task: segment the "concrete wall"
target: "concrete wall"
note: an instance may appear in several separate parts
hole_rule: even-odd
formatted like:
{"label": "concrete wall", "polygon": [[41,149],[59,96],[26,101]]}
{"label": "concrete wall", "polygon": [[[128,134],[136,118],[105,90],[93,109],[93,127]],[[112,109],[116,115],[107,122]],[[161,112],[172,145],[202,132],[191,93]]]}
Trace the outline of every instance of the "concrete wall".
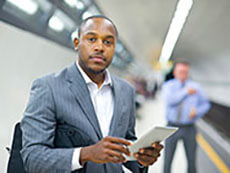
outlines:
{"label": "concrete wall", "polygon": [[230,98],[229,100],[230,92],[230,69],[229,67],[230,63],[229,52],[218,57],[202,58],[194,58],[191,64],[191,74],[192,78],[201,84],[209,98],[211,100],[217,103],[230,107]]}
{"label": "concrete wall", "polygon": [[13,128],[16,122],[20,121],[27,102],[32,81],[36,78],[47,73],[58,71],[63,67],[70,64],[75,60],[76,54],[71,50],[58,45],[52,42],[37,36],[14,27],[5,23],[0,22],[0,56],[1,60],[0,67],[0,77],[1,81],[0,86],[0,172],[6,172],[6,167],[8,159],[8,154],[5,147],[10,147],[13,133]]}

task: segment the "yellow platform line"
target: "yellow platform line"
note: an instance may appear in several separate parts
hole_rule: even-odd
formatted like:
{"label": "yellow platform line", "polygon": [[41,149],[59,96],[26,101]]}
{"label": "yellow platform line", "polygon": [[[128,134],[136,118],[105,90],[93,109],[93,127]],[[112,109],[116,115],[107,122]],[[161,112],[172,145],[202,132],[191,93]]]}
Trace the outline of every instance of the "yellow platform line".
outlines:
{"label": "yellow platform line", "polygon": [[214,163],[221,173],[230,173],[230,169],[228,167],[218,155],[214,150],[208,143],[201,134],[197,134],[196,138],[197,142],[200,146],[205,152],[209,157],[213,163]]}

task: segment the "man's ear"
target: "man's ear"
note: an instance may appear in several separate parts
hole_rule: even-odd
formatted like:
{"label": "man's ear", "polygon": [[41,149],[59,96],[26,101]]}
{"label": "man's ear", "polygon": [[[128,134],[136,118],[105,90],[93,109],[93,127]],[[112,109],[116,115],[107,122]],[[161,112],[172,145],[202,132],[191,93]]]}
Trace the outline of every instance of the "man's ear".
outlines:
{"label": "man's ear", "polygon": [[74,48],[77,52],[78,51],[79,39],[78,38],[74,38]]}

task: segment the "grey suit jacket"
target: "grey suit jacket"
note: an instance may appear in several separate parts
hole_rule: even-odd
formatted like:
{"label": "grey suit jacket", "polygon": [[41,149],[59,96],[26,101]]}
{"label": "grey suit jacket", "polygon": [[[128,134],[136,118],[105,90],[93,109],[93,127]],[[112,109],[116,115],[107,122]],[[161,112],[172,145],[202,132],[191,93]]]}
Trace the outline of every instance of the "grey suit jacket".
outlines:
{"label": "grey suit jacket", "polygon": [[[87,86],[78,69],[75,63],[57,74],[53,74],[42,77],[34,81],[31,89],[30,98],[21,123],[21,127],[23,135],[22,138],[23,147],[21,153],[25,169],[29,173],[71,173],[72,158],[74,147],[79,147],[91,145],[96,143],[103,138],[90,96]],[[121,137],[130,140],[135,140],[136,138],[134,130],[135,123],[134,110],[135,112],[134,99],[134,90],[128,83],[112,75],[112,85],[114,96],[114,112],[110,127],[109,136]],[[61,122],[75,128],[75,133],[76,131],[74,146],[56,147],[55,136],[57,128],[57,124]],[[103,164],[98,164],[91,162],[86,163],[83,168],[74,172],[83,172],[92,173],[96,172],[117,173],[122,172],[121,164],[115,164],[111,163]],[[139,168],[137,162],[129,162],[125,165],[135,172],[139,172]]]}

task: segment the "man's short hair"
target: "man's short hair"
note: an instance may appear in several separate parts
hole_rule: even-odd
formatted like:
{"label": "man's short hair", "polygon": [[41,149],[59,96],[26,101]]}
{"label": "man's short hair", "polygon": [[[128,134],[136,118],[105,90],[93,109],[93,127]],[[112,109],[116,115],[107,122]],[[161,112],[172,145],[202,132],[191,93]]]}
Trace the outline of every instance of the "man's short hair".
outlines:
{"label": "man's short hair", "polygon": [[82,21],[82,22],[79,27],[78,32],[78,37],[80,38],[82,28],[88,20],[96,18],[103,18],[109,21],[113,26],[115,30],[116,34],[116,36],[118,36],[118,32],[116,27],[112,20],[107,17],[103,15],[94,15],[89,17],[88,17]]}
{"label": "man's short hair", "polygon": [[190,66],[190,65],[189,61],[188,61],[184,59],[176,59],[174,62],[174,66],[176,66],[178,64],[184,64]]}

